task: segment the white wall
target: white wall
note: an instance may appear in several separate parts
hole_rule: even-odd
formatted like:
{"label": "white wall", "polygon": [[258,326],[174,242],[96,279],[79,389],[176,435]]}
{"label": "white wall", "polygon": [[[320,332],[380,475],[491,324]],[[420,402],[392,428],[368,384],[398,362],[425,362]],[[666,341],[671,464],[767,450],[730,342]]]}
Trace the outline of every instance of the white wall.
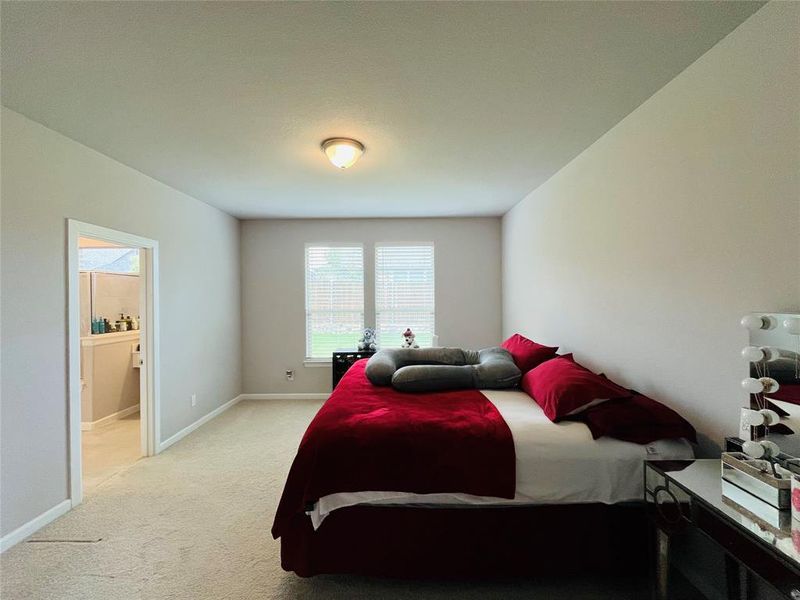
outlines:
{"label": "white wall", "polygon": [[709,438],[702,449],[707,452],[737,430],[737,407],[746,403],[738,382],[748,372],[738,353],[748,338],[738,325],[739,316],[752,310],[791,312],[800,309],[800,67],[800,4],[771,2],[510,211],[503,219],[503,266],[504,334],[518,330],[540,341],[574,351],[580,361],[677,408]]}
{"label": "white wall", "polygon": [[[305,351],[304,249],[306,242],[360,242],[365,244],[365,322],[373,324],[374,243],[397,241],[434,241],[435,247],[436,329],[441,344],[477,348],[499,344],[501,330],[500,263],[500,220],[496,218],[398,219],[256,220],[242,222],[243,381],[245,393],[321,393],[330,391],[331,368],[303,367]],[[295,382],[285,381],[285,369],[295,369]]]}
{"label": "white wall", "polygon": [[[167,438],[240,393],[241,370],[239,251],[239,225],[233,218],[4,108],[2,114],[2,439],[0,449],[2,453],[2,519],[0,530],[4,535],[64,500],[68,496],[66,352],[66,218],[72,218],[156,239],[160,242],[162,438]],[[190,394],[197,393],[197,407],[190,407]]]}

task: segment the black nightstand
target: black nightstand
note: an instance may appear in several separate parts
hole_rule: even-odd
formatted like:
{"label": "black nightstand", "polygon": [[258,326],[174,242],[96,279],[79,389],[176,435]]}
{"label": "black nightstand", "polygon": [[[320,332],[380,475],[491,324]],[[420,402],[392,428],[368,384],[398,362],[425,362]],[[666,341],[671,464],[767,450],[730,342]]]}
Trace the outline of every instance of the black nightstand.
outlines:
{"label": "black nightstand", "polygon": [[800,539],[793,539],[793,533],[800,533],[800,523],[795,523],[793,529],[790,516],[781,523],[768,523],[722,495],[721,464],[716,458],[690,461],[649,461],[645,463],[645,498],[656,533],[655,556],[654,599],[680,598],[671,594],[668,577],[672,539],[694,533],[711,542],[710,549],[715,548],[724,555],[724,575],[713,582],[710,572],[706,577],[717,591],[724,592],[725,597],[738,600],[783,598],[787,600],[800,600]]}
{"label": "black nightstand", "polygon": [[352,364],[361,359],[370,357],[376,353],[373,351],[344,350],[337,350],[332,353],[332,389],[334,389]]}

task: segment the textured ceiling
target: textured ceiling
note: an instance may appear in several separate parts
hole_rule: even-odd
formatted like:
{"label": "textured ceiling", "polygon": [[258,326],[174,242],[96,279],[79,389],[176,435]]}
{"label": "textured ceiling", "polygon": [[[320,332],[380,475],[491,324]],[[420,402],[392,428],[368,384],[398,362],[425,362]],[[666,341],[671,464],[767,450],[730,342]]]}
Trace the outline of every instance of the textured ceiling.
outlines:
{"label": "textured ceiling", "polygon": [[[8,107],[201,200],[240,217],[330,217],[500,215],[623,118],[761,6],[752,2],[278,3],[198,2],[4,2],[2,8],[2,102]],[[333,169],[319,149],[319,142],[331,136],[354,136],[368,147],[360,163],[345,172]]]}

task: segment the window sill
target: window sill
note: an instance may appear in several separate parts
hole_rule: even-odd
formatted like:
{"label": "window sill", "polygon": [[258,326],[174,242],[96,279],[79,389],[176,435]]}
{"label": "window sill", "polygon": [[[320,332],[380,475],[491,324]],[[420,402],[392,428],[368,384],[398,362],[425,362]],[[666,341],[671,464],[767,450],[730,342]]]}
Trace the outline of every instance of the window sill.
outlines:
{"label": "window sill", "polygon": [[303,363],[305,367],[332,367],[332,359],[320,359],[306,358]]}

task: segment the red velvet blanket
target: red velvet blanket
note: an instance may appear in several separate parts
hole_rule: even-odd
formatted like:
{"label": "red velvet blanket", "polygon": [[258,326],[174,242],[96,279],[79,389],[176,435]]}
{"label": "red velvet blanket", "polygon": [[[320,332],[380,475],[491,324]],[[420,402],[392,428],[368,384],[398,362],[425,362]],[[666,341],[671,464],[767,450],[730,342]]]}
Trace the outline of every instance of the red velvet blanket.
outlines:
{"label": "red velvet blanket", "polygon": [[779,389],[775,392],[769,393],[767,397],[794,404],[800,405],[800,385],[794,384],[781,383]]}
{"label": "red velvet blanket", "polygon": [[365,376],[366,359],[357,362],[351,367],[312,421],[303,437],[288,476],[272,529],[274,538],[280,537],[293,516],[306,510],[306,506],[329,494],[360,491],[399,491],[413,493],[433,493],[454,492],[513,499],[515,492],[515,451],[511,432],[495,406],[476,389],[428,393],[403,393],[388,387],[373,386]]}

